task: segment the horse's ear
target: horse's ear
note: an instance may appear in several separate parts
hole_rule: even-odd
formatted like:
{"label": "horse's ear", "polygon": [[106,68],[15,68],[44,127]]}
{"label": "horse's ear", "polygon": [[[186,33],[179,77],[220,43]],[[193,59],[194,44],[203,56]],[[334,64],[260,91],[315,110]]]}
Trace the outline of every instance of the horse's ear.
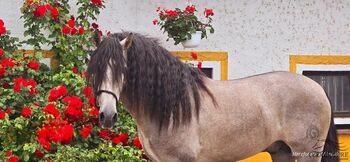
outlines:
{"label": "horse's ear", "polygon": [[125,50],[127,50],[129,47],[130,49],[130,47],[132,43],[134,34],[133,33],[129,33],[127,37],[121,41],[120,42],[120,43]]}

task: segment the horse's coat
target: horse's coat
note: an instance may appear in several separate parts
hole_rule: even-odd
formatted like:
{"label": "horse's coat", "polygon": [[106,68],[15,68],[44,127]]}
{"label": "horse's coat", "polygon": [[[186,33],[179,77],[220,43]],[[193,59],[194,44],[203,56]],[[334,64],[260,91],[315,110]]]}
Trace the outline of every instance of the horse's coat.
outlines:
{"label": "horse's coat", "polygon": [[[106,46],[99,46],[91,60],[88,68],[90,81],[100,85],[94,85],[95,91],[106,89],[115,93],[121,100],[136,122],[144,150],[150,159],[159,162],[229,162],[243,159],[262,151],[269,151],[274,162],[291,162],[296,159],[300,162],[313,162],[326,161],[339,161],[338,157],[328,158],[320,156],[291,156],[300,153],[313,153],[325,151],[332,153],[337,153],[337,140],[333,122],[331,107],[328,98],[321,86],[307,77],[286,72],[273,72],[236,80],[224,81],[214,81],[187,67],[175,58],[167,51],[158,45],[155,40],[136,34],[133,39],[123,32],[104,40]],[[116,101],[106,93],[99,102],[102,106]],[[102,72],[94,69],[101,69],[102,59],[98,57],[104,57],[105,64],[111,62]],[[106,113],[114,111],[104,111],[111,109],[116,110],[111,106],[104,107],[100,113]],[[108,55],[113,55],[108,59],[121,59],[126,61],[110,60],[105,61]],[[130,96],[139,98],[136,105]],[[101,48],[119,48],[121,49],[109,50]],[[125,70],[116,70],[115,67],[126,68]],[[142,92],[143,83],[147,92]],[[173,74],[176,82],[170,80]],[[183,99],[176,101],[168,101],[170,99]],[[114,38],[122,42],[117,44]],[[152,112],[153,105],[157,112]],[[167,69],[169,74],[161,71]],[[137,57],[144,58],[141,62]],[[161,106],[155,104],[170,104]],[[166,101],[159,101],[160,97]],[[324,149],[324,142],[328,143]],[[177,96],[182,94],[186,97]],[[125,42],[130,42],[126,46]],[[106,78],[96,78],[102,76]],[[101,81],[96,83],[96,79]],[[150,64],[153,60],[154,64]]]}

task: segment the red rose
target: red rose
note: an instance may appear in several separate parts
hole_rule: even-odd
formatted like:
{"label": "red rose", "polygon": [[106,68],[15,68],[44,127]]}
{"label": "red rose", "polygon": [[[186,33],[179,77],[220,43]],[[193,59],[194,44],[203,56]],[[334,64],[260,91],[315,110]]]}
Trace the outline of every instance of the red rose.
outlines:
{"label": "red rose", "polygon": [[79,31],[75,28],[72,28],[71,33],[71,35],[73,35],[77,33]]}
{"label": "red rose", "polygon": [[90,108],[88,109],[88,113],[90,117],[96,117],[97,119],[99,112],[99,110],[95,107]]}
{"label": "red rose", "polygon": [[61,134],[62,138],[62,143],[65,144],[69,144],[71,142],[74,135],[74,129],[72,125],[67,125],[63,126],[61,130],[60,129],[59,134]]}
{"label": "red rose", "polygon": [[102,5],[102,0],[91,0],[91,2],[93,5],[101,7]]}
{"label": "red rose", "polygon": [[116,145],[120,143],[121,143],[121,139],[119,137],[115,137],[112,139],[112,143]]}
{"label": "red rose", "polygon": [[120,139],[123,144],[123,145],[127,145],[128,143],[128,137],[129,139],[128,134],[127,132],[125,133],[123,133],[119,134],[119,137]]}
{"label": "red rose", "polygon": [[165,10],[165,16],[174,17],[176,17],[180,14],[175,10]]}
{"label": "red rose", "polygon": [[137,148],[141,150],[142,148],[141,142],[140,141],[138,137],[136,137],[133,141],[133,145]]}
{"label": "red rose", "polygon": [[45,5],[38,5],[37,4],[36,9],[33,13],[34,16],[37,17],[41,17],[45,16],[45,14],[47,9]]}
{"label": "red rose", "polygon": [[18,162],[19,160],[17,156],[13,156],[9,158],[8,161],[9,162]]}
{"label": "red rose", "polygon": [[30,61],[27,65],[27,67],[36,71],[37,70],[38,70],[40,65],[39,62],[35,61]]}
{"label": "red rose", "polygon": [[92,23],[92,27],[95,29],[96,29],[100,26],[98,24],[94,23]]}
{"label": "red rose", "polygon": [[[3,88],[6,89],[10,87],[10,84],[6,82],[5,81],[2,85]],[[0,77],[1,75],[1,67],[0,69]]]}
{"label": "red rose", "polygon": [[194,13],[196,9],[194,5],[190,6],[187,6],[185,9],[186,12],[190,13]]}
{"label": "red rose", "polygon": [[45,6],[46,10],[50,10],[51,9],[51,5],[50,4],[46,4]]}
{"label": "red rose", "polygon": [[57,7],[53,7],[51,10],[51,15],[54,20],[56,20],[59,15],[59,11],[58,11]]}
{"label": "red rose", "polygon": [[82,91],[85,96],[90,97],[92,93],[92,88],[88,86],[86,87],[84,87],[83,91]]}
{"label": "red rose", "polygon": [[4,26],[4,23],[2,19],[0,19],[0,26]]}
{"label": "red rose", "polygon": [[12,58],[8,58],[6,59],[2,59],[4,60],[0,61],[0,65],[2,65],[4,67],[11,67],[15,66],[14,61],[13,63]]}
{"label": "red rose", "polygon": [[44,152],[43,154],[40,150],[36,149],[34,153],[36,155],[41,158],[45,157],[44,156]]}
{"label": "red rose", "polygon": [[95,98],[91,96],[89,99],[89,104],[92,106],[96,106],[95,103]]}
{"label": "red rose", "polygon": [[88,125],[86,126],[81,130],[80,134],[83,138],[87,138],[90,134],[92,129],[92,125]]}
{"label": "red rose", "polygon": [[68,22],[68,26],[72,28],[76,27],[75,26],[75,20],[74,19],[70,19]]}
{"label": "red rose", "polygon": [[56,101],[57,99],[62,97],[66,95],[67,91],[66,87],[65,85],[61,85],[61,86],[56,87],[52,89],[49,93],[49,97],[48,98],[49,102]]}
{"label": "red rose", "polygon": [[21,116],[26,117],[24,118],[29,118],[32,112],[32,110],[28,107],[24,107],[21,112]]}
{"label": "red rose", "polygon": [[0,37],[1,35],[6,33],[6,27],[2,26],[0,26]]}
{"label": "red rose", "polygon": [[199,62],[197,65],[198,70],[201,71],[202,67],[202,62]]}
{"label": "red rose", "polygon": [[0,56],[1,58],[4,54],[4,50],[0,48]]}
{"label": "red rose", "polygon": [[110,139],[110,136],[109,136],[111,132],[108,130],[101,130],[99,133],[99,137],[103,139],[107,139],[106,140]]}
{"label": "red rose", "polygon": [[10,157],[12,155],[12,151],[8,151],[4,154],[8,157]]}
{"label": "red rose", "polygon": [[62,29],[62,33],[66,35],[68,35],[71,31],[70,27],[68,26],[64,26]]}
{"label": "red rose", "polygon": [[5,75],[6,71],[6,69],[1,67],[0,68],[0,77]]}
{"label": "red rose", "polygon": [[79,34],[82,35],[83,35],[85,31],[84,27],[80,27],[79,30]]}
{"label": "red rose", "polygon": [[74,74],[78,74],[79,72],[78,68],[74,67],[73,69],[72,67],[72,71]]}
{"label": "red rose", "polygon": [[214,15],[213,9],[211,9],[205,8],[204,15],[205,13],[205,17],[209,18],[207,17],[212,16]]}
{"label": "red rose", "polygon": [[5,112],[0,110],[0,119],[4,119],[5,118],[6,114]]}
{"label": "red rose", "polygon": [[52,115],[56,118],[60,117],[60,113],[58,109],[56,108],[54,104],[48,104],[43,110],[43,112],[47,113]]}
{"label": "red rose", "polygon": [[198,58],[198,57],[197,53],[193,52],[191,52],[191,55],[194,60],[197,60]]}
{"label": "red rose", "polygon": [[8,108],[5,110],[6,113],[10,115],[12,113],[12,109],[10,107],[6,107]]}
{"label": "red rose", "polygon": [[152,21],[153,25],[157,25],[158,24],[158,20],[156,19],[155,19]]}

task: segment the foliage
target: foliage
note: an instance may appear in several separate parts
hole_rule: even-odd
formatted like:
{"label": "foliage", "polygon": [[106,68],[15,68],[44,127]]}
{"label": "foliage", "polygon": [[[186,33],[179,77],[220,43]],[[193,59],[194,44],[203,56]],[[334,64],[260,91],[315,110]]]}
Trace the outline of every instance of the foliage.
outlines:
{"label": "foliage", "polygon": [[175,10],[167,9],[161,9],[158,7],[157,11],[159,18],[159,20],[156,19],[152,21],[154,25],[159,25],[164,32],[167,32],[169,38],[167,40],[171,38],[175,41],[174,45],[176,45],[183,41],[191,39],[191,34],[195,33],[200,30],[201,34],[201,38],[207,38],[207,29],[210,33],[214,33],[214,29],[212,25],[211,26],[212,21],[212,17],[214,14],[212,9],[205,8],[204,14],[207,22],[205,23],[199,20],[195,13],[197,11],[196,6],[192,5],[187,7],[183,10],[179,9],[180,8],[175,8]]}
{"label": "foliage", "polygon": [[[24,34],[28,39],[19,43],[17,38],[12,37],[0,18],[0,121],[0,159],[7,161],[134,161],[147,161],[138,138],[136,127],[132,118],[125,110],[121,104],[118,108],[119,122],[114,130],[104,130],[99,127],[98,120],[98,109],[95,104],[91,88],[85,78],[87,74],[84,71],[84,60],[93,46],[90,40],[94,29],[98,30],[95,23],[91,29],[90,20],[96,20],[96,16],[104,6],[101,0],[77,0],[78,10],[77,17],[73,19],[69,14],[68,0],[26,0],[22,8],[24,23],[26,30]],[[43,45],[51,45],[53,50],[57,55],[60,65],[57,69],[52,69],[42,63],[42,55],[40,51]],[[35,51],[34,54],[24,54],[19,48],[22,42],[32,46]]]}

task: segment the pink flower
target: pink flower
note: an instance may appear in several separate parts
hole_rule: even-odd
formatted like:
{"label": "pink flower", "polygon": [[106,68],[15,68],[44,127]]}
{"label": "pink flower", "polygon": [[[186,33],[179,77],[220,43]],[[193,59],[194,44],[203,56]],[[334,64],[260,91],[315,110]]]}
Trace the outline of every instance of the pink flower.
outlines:
{"label": "pink flower", "polygon": [[155,19],[151,22],[153,22],[153,25],[157,25],[158,24],[158,20],[156,19]]}

